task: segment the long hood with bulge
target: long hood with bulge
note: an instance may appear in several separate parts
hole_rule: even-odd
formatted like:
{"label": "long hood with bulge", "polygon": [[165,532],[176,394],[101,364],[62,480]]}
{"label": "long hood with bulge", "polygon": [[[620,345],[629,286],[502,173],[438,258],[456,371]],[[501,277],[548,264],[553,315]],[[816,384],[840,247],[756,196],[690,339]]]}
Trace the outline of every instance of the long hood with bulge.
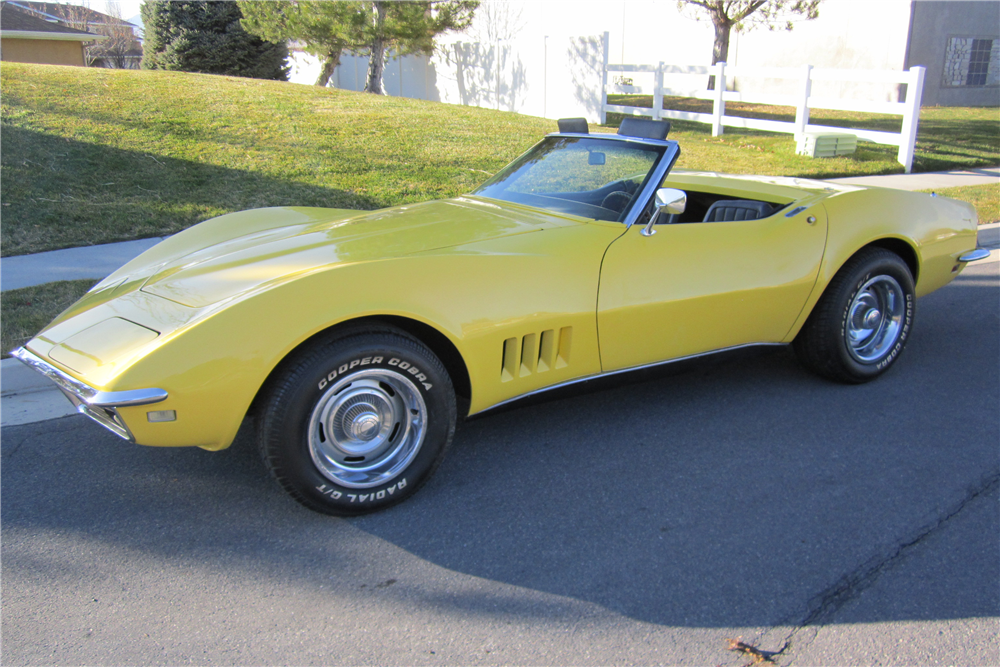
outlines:
{"label": "long hood with bulge", "polygon": [[269,285],[339,265],[388,259],[568,224],[566,219],[529,212],[519,207],[515,216],[488,200],[470,197],[365,212],[314,208],[276,208],[252,210],[219,217],[171,237],[104,280],[107,285],[122,281],[134,284],[137,278],[142,278],[142,291],[197,309]]}

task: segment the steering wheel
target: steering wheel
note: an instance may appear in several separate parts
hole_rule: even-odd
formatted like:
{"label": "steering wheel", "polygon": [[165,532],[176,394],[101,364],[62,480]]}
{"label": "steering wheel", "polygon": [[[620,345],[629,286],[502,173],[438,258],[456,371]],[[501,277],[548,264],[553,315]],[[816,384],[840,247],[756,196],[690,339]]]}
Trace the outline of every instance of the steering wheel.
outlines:
{"label": "steering wheel", "polygon": [[602,201],[601,206],[608,209],[618,212],[623,211],[632,200],[633,195],[625,191],[616,191],[608,194]]}

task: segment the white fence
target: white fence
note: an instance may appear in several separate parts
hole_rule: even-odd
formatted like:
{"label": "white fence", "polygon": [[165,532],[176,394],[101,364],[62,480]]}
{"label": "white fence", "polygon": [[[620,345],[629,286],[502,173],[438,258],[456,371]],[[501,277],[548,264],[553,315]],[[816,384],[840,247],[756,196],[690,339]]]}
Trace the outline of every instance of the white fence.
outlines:
{"label": "white fence", "polygon": [[[548,118],[583,116],[595,123],[601,116],[602,96],[602,79],[608,59],[608,32],[601,35],[551,35],[535,42],[464,43],[460,42],[441,44],[432,57],[420,55],[388,58],[383,75],[383,89],[388,95],[497,109]],[[362,90],[365,85],[369,57],[344,53],[333,77],[333,85],[348,90]],[[296,58],[295,81],[311,84],[319,70],[319,62],[310,56],[299,54]]]}
{"label": "white fence", "polygon": [[[724,62],[713,66],[675,66],[661,62],[656,65],[608,64],[604,75],[601,120],[603,124],[608,111],[628,114],[677,119],[711,124],[713,137],[721,135],[725,126],[794,134],[798,136],[806,132],[850,133],[862,140],[899,147],[897,159],[909,174],[912,166],[925,67],[913,67],[909,71],[816,69],[809,65],[798,68],[771,68],[728,66]],[[811,91],[815,81],[869,82],[906,85],[905,102],[884,102],[814,96]],[[879,113],[904,117],[900,133],[810,124],[809,117],[811,108]],[[751,95],[726,90],[726,81],[737,76],[774,79],[791,79],[799,81],[799,93],[794,95],[756,94]],[[727,116],[724,108],[727,101],[796,107],[796,117],[794,122]],[[712,114],[661,109],[664,95],[713,100]],[[645,108],[607,104],[607,97],[609,93],[653,94],[653,108]],[[652,74],[652,88],[634,85],[635,77],[649,79]],[[704,90],[708,75],[715,77],[715,90]],[[609,84],[609,73],[618,73]]]}

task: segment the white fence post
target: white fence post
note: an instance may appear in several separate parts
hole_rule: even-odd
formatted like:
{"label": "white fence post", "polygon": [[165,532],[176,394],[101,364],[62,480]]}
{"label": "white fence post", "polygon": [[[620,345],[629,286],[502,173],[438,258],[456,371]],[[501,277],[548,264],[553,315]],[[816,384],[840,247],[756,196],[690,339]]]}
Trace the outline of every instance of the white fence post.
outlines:
{"label": "white fence post", "polygon": [[901,141],[896,161],[904,165],[905,173],[910,173],[912,169],[921,103],[923,83],[926,71],[925,67],[918,66],[910,68],[906,94],[906,111],[903,117],[901,133]]}
{"label": "white fence post", "polygon": [[810,112],[809,103],[809,99],[811,92],[811,77],[812,65],[806,64],[803,70],[803,79],[801,91],[801,98],[796,110],[795,129],[795,133],[797,141],[806,131],[806,127],[809,122],[809,116]]}
{"label": "white fence post", "polygon": [[713,113],[712,136],[719,136],[723,134],[723,129],[722,118],[725,113],[725,108],[724,95],[726,86],[725,75],[726,62],[720,62],[715,65],[715,93],[713,105]]}
{"label": "white fence post", "polygon": [[608,82],[609,48],[609,40],[610,36],[608,31],[603,33],[603,59],[602,82],[602,92],[599,119],[601,125],[606,125],[606,120],[607,92]]}
{"label": "white fence post", "polygon": [[657,66],[654,82],[653,107],[653,112],[652,119],[659,120],[662,116],[663,98],[664,62],[660,61]]}

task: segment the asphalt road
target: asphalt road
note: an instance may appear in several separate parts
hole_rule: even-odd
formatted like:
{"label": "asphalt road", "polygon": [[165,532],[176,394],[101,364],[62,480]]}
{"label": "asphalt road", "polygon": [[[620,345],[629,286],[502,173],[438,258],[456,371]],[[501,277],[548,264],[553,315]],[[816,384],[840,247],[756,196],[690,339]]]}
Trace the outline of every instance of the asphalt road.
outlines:
{"label": "asphalt road", "polygon": [[777,664],[996,664],[1000,656],[1000,264],[972,266],[953,285],[918,301],[917,322],[904,356],[888,375],[871,384],[850,388],[810,376],[783,347],[520,407],[465,423],[436,477],[410,502],[381,514],[346,521],[313,514],[285,497],[258,460],[247,432],[225,452],[150,449],[129,445],[79,416],[2,429],[2,664],[39,664],[403,664],[412,665],[563,664],[747,664],[753,658],[726,651],[730,637],[776,653]]}

